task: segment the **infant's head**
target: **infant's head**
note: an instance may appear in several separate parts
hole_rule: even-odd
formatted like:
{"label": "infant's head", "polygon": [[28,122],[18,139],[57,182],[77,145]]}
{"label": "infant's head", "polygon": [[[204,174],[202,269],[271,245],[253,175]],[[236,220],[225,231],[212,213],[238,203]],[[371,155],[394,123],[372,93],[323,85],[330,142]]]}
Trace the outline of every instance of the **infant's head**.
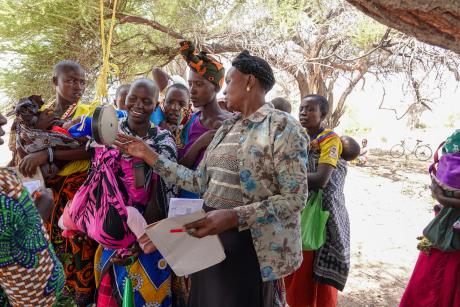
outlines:
{"label": "infant's head", "polygon": [[40,111],[40,109],[44,104],[44,100],[38,95],[33,95],[28,97],[19,99],[19,100],[14,109],[14,113],[16,116],[18,123],[26,126],[26,127],[38,129],[43,130],[47,130],[51,128],[56,121],[56,119],[53,110],[48,110]]}
{"label": "infant's head", "polygon": [[359,156],[360,152],[360,147],[358,143],[352,138],[348,136],[343,136],[339,139],[341,139],[342,145],[342,152],[341,156],[344,160],[349,161],[351,161],[355,159]]}

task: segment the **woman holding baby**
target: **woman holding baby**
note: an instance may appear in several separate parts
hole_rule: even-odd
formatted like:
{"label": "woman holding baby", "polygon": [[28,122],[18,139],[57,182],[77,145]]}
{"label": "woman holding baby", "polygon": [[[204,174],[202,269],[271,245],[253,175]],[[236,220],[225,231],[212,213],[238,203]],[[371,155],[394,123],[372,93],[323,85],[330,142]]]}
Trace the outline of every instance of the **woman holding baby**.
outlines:
{"label": "woman holding baby", "polygon": [[[95,285],[94,280],[94,269],[93,258],[98,243],[83,236],[77,236],[73,238],[66,238],[62,236],[62,231],[58,225],[58,221],[66,205],[86,179],[90,156],[85,143],[78,142],[67,136],[65,127],[70,126],[79,102],[85,89],[85,71],[78,63],[71,61],[61,61],[54,67],[53,76],[53,84],[56,90],[56,100],[54,104],[54,110],[49,109],[31,114],[32,118],[36,117],[36,121],[24,121],[31,126],[22,130],[18,129],[16,144],[16,150],[26,149],[26,154],[21,157],[19,168],[22,173],[27,176],[33,176],[40,167],[46,180],[46,185],[53,190],[54,204],[51,209],[51,217],[45,224],[55,251],[64,266],[66,275],[66,284],[63,295],[73,298],[78,306],[86,306],[93,302]],[[40,150],[30,150],[31,142],[40,145],[46,149]],[[16,114],[17,118],[22,114]],[[71,147],[68,142],[72,143]]]}

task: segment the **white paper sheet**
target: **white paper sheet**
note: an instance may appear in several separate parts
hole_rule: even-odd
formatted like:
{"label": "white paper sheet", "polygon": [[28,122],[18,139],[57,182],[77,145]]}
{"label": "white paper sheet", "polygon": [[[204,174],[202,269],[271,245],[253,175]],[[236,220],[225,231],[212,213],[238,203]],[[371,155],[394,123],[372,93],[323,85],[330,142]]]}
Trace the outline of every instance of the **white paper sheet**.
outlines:
{"label": "white paper sheet", "polygon": [[32,194],[36,191],[39,190],[42,185],[40,181],[41,180],[32,180],[30,181],[25,181],[23,182],[23,186],[28,190],[29,194],[33,195]]}
{"label": "white paper sheet", "polygon": [[146,233],[150,239],[161,253],[177,276],[182,276],[191,274],[205,269],[221,262],[226,258],[225,253],[222,245],[217,235],[209,236],[199,239],[189,235],[187,232],[173,232],[183,228],[183,225],[200,219],[204,217],[205,213],[201,210],[190,215],[168,218],[150,225],[146,229]]}
{"label": "white paper sheet", "polygon": [[32,177],[26,177],[21,173],[17,167],[13,167],[9,169],[11,169],[17,174],[22,183],[24,187],[28,190],[29,194],[32,194],[37,190],[43,187],[44,188],[45,187],[45,183],[40,168],[38,168],[36,174]]}
{"label": "white paper sheet", "polygon": [[172,217],[188,215],[199,211],[202,209],[204,201],[201,199],[194,199],[176,198],[172,198],[170,201],[168,214],[168,218]]}

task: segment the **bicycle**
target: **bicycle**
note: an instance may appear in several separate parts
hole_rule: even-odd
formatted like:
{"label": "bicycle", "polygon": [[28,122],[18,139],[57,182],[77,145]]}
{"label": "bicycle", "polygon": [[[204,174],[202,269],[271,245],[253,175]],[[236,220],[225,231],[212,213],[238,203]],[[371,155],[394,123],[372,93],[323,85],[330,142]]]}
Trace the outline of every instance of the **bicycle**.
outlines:
{"label": "bicycle", "polygon": [[[422,140],[416,140],[416,144],[412,151],[410,151],[409,155],[414,154],[416,158],[420,161],[425,161],[429,160],[432,156],[433,152],[429,145],[425,144],[419,144],[423,142]],[[401,140],[401,143],[399,144],[394,145],[390,150],[390,156],[394,158],[399,158],[403,156],[406,152],[406,150],[410,150],[406,147],[405,140]]]}

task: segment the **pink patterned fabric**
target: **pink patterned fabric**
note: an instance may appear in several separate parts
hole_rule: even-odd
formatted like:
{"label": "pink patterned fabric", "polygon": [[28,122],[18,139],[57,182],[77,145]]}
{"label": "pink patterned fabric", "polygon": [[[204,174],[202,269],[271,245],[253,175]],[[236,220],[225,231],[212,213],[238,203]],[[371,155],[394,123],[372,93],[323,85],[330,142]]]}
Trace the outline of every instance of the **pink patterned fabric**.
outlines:
{"label": "pink patterned fabric", "polygon": [[108,273],[102,277],[101,283],[98,289],[97,304],[97,306],[110,307],[119,307],[116,296],[114,294],[113,288],[111,282],[111,275]]}
{"label": "pink patterned fabric", "polygon": [[[134,177],[131,164],[137,161],[135,159],[127,160],[122,157],[117,149],[96,147],[93,162],[92,169],[86,181],[76,194],[70,206],[66,208],[71,219],[77,228],[77,230],[86,234],[91,238],[107,248],[114,249],[123,249],[129,247],[137,238],[129,228],[127,222],[127,213],[126,206],[130,206],[134,204],[147,204],[150,193],[150,188],[146,189],[142,188],[136,189],[134,183]],[[118,170],[122,171],[122,188],[117,180],[119,176]],[[126,191],[129,198],[123,195],[122,190]],[[68,223],[63,225],[68,228]]]}

